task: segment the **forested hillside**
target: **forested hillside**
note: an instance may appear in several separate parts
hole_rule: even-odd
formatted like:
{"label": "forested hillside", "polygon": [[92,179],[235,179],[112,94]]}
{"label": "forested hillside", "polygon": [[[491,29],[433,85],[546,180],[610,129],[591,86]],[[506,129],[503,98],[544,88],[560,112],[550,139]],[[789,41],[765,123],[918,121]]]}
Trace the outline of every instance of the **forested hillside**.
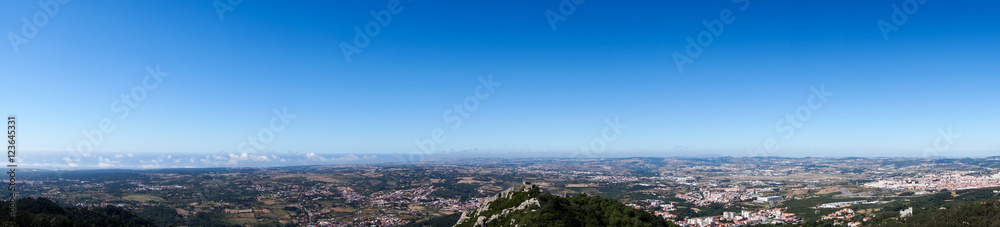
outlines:
{"label": "forested hillside", "polygon": [[546,192],[542,192],[538,187],[524,186],[520,190],[506,191],[498,195],[475,210],[465,214],[455,226],[589,226],[675,226],[671,223],[644,211],[629,207],[616,200],[594,196],[589,196],[582,194],[570,197],[559,197]]}
{"label": "forested hillside", "polygon": [[46,226],[59,227],[64,226],[68,227],[83,226],[155,226],[153,222],[139,217],[133,213],[125,209],[113,206],[109,206],[98,208],[65,208],[46,198],[23,198],[16,201],[18,211],[15,218],[11,217],[10,203],[6,201],[0,202],[0,222],[4,226]]}

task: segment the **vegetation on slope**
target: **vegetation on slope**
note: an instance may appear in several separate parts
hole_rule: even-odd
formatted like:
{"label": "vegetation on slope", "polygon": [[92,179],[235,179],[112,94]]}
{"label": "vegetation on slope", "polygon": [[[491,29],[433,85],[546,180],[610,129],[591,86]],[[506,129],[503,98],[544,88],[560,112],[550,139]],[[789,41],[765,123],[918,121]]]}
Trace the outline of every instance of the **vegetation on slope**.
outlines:
{"label": "vegetation on slope", "polygon": [[[497,196],[496,199],[469,213],[469,217],[454,226],[475,226],[480,219],[487,220],[494,219],[483,224],[490,226],[651,226],[675,226],[661,218],[641,210],[626,206],[618,201],[597,196],[589,196],[582,194],[570,197],[559,197],[546,192],[541,192],[536,186],[520,190],[504,192]],[[527,201],[532,199],[537,200],[537,205]],[[526,207],[522,204],[531,204]],[[521,207],[525,209],[516,209]]]}
{"label": "vegetation on slope", "polygon": [[18,211],[15,217],[11,217],[10,203],[6,201],[0,202],[0,222],[4,226],[46,226],[59,227],[64,226],[68,227],[85,226],[155,226],[153,223],[134,214],[122,208],[113,206],[109,206],[98,208],[64,208],[49,199],[43,198],[23,198],[17,200],[16,204]]}

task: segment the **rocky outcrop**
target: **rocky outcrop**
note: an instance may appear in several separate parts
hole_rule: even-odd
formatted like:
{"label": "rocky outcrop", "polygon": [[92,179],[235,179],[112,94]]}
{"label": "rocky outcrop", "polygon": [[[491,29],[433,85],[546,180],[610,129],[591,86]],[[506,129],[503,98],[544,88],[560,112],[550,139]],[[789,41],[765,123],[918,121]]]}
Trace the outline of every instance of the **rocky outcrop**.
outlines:
{"label": "rocky outcrop", "polygon": [[[514,199],[514,195],[517,193],[526,193],[532,189],[537,189],[537,186],[526,184],[518,188],[510,188],[494,196],[485,199],[480,206],[476,209],[468,212],[464,212],[458,221],[455,226],[459,226],[474,218],[475,222],[472,226],[484,226],[510,214],[516,212],[526,211],[530,208],[537,208],[541,206],[537,198],[528,198],[515,207],[503,208],[497,212],[490,209],[495,207],[494,203],[498,201],[506,201]],[[486,214],[492,214],[487,216]]]}

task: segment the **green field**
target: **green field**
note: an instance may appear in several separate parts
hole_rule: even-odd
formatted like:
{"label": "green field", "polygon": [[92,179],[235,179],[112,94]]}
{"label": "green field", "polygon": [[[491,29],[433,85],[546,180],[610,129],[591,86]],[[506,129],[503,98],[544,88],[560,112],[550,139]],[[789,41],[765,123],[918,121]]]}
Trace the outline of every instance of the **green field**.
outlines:
{"label": "green field", "polygon": [[122,197],[122,199],[127,200],[142,202],[147,202],[152,201],[157,202],[161,202],[166,201],[162,198],[157,196],[141,194],[133,194],[126,196]]}

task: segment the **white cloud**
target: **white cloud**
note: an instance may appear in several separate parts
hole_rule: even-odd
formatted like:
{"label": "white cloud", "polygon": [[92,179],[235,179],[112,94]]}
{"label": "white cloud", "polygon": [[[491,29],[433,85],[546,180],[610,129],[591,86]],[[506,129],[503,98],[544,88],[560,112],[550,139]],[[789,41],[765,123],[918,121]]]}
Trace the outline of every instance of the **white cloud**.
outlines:
{"label": "white cloud", "polygon": [[74,160],[69,157],[63,157],[63,161],[65,161],[66,165],[66,166],[71,167],[76,167],[79,165],[75,163],[80,160],[76,159],[78,160]]}
{"label": "white cloud", "polygon": [[[311,152],[304,155],[305,158],[310,160],[319,161],[325,161],[342,162],[359,160],[360,158],[353,154],[349,154],[339,157],[329,158],[325,158],[316,154],[312,152]],[[369,156],[365,156],[366,160]]]}
{"label": "white cloud", "polygon": [[97,166],[101,168],[106,168],[113,167],[120,161],[114,161],[110,159],[106,158],[105,158],[102,156],[98,156],[97,158],[98,164],[97,162]]}
{"label": "white cloud", "polygon": [[258,155],[254,154],[242,153],[238,155],[231,153],[229,154],[228,155],[229,159],[227,161],[228,164],[236,164],[242,162],[246,162],[250,161],[261,162],[271,161],[271,158],[266,155]]}

